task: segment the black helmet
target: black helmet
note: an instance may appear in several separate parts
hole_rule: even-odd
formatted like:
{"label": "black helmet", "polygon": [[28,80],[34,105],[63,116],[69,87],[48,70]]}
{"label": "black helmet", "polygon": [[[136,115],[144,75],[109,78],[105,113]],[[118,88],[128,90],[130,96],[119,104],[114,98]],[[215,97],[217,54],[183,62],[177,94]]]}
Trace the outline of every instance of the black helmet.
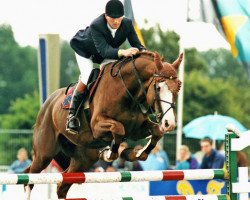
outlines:
{"label": "black helmet", "polygon": [[122,2],[118,0],[112,0],[108,1],[106,5],[105,12],[109,17],[114,18],[118,18],[123,16],[124,14],[124,8]]}

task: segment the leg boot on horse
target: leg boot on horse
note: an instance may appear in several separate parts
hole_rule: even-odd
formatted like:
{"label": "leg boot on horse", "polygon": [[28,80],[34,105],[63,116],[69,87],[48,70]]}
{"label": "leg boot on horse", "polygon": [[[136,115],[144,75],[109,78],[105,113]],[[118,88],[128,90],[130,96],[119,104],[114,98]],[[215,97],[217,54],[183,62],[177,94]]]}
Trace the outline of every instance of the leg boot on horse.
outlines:
{"label": "leg boot on horse", "polygon": [[72,134],[78,134],[79,132],[80,125],[80,121],[77,116],[79,107],[81,103],[81,101],[83,105],[87,97],[87,86],[81,82],[81,80],[80,79],[74,91],[70,106],[69,112],[68,119],[66,126],[66,131],[67,131]]}

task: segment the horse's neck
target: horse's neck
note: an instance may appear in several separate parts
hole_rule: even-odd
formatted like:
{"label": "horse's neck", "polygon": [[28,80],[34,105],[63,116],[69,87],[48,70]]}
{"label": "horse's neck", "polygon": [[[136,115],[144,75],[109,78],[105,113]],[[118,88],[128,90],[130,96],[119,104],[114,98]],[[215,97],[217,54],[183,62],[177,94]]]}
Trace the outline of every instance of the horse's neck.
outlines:
{"label": "horse's neck", "polygon": [[[128,90],[131,90],[135,92],[133,96],[137,99],[144,99],[145,95],[145,92],[147,92],[152,81],[153,74],[155,73],[155,67],[154,67],[152,59],[144,56],[138,58],[133,62],[128,63],[127,70],[128,68],[128,75],[129,73],[128,79],[130,79],[130,83],[128,86]],[[131,70],[132,68],[132,72],[131,74]]]}
{"label": "horse's neck", "polygon": [[150,57],[146,56],[142,56],[138,58],[135,62],[135,66],[141,79],[146,81],[150,79],[152,77],[156,70],[154,63],[153,65],[154,61]]}

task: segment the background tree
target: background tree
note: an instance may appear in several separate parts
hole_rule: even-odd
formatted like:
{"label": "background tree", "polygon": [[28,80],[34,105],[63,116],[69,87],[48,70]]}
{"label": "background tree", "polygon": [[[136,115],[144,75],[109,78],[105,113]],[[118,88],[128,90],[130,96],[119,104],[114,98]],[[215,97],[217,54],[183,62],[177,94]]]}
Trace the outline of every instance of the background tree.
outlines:
{"label": "background tree", "polygon": [[247,81],[247,74],[245,68],[234,58],[233,57],[230,51],[226,49],[220,48],[221,49],[210,50],[203,52],[200,53],[200,54],[209,67],[208,69],[209,75],[212,79],[219,78],[223,78],[224,80],[228,80],[241,81],[237,84],[243,83],[244,84],[244,86]]}
{"label": "background tree", "polygon": [[[187,73],[185,77],[184,96],[184,124],[185,124],[198,117],[209,114],[214,114],[215,110],[220,114],[224,115],[228,115],[237,119],[243,123],[243,121],[246,122],[244,119],[244,115],[242,115],[242,108],[241,104],[237,103],[240,97],[237,91],[237,87],[230,82],[226,82],[222,79],[212,79],[209,77],[198,71],[193,71],[188,74]],[[248,121],[247,125],[248,123],[250,125]]]}
{"label": "background tree", "polygon": [[196,48],[188,48],[190,49],[185,49],[185,73],[191,73],[189,72],[196,70],[194,71],[199,71],[205,73],[209,72],[208,71],[208,64],[201,54],[198,52]]}
{"label": "background tree", "polygon": [[18,97],[23,97],[27,93],[32,93],[36,89],[38,89],[37,54],[37,50],[29,46],[25,47],[20,47],[15,40],[12,29],[9,25],[0,25],[0,45],[1,43],[0,50],[0,92],[1,90],[0,100],[1,104],[0,109],[0,113],[7,113],[11,101]]}
{"label": "background tree", "polygon": [[61,44],[61,60],[60,81],[60,87],[65,87],[71,83],[77,82],[80,73],[79,71],[76,60],[74,51],[72,49],[67,41],[62,41]]}
{"label": "background tree", "polygon": [[155,24],[157,25],[155,27],[151,27],[148,29],[141,29],[142,34],[144,39],[146,48],[151,51],[156,51],[162,55],[166,60],[166,61],[171,63],[172,62],[178,57],[179,53],[179,45],[178,43],[180,38],[178,34],[177,34],[173,31],[164,31],[161,29],[159,24]]}
{"label": "background tree", "polygon": [[14,101],[12,101],[9,109],[9,113],[0,115],[0,125],[1,129],[5,129],[6,131],[5,132],[1,131],[0,138],[0,163],[5,164],[10,164],[16,159],[16,155],[18,148],[25,147],[30,154],[32,147],[32,134],[29,132],[24,132],[22,135],[18,132],[14,132],[10,134],[6,129],[32,129],[35,123],[37,113],[40,107],[39,95],[37,91],[32,94],[25,94],[23,98],[18,98]]}
{"label": "background tree", "polygon": [[16,98],[16,100],[11,102],[11,105],[10,105],[8,114],[4,114],[0,115],[0,127],[4,129],[32,129],[35,123],[36,117],[40,107],[40,104],[38,91],[36,91],[32,93],[34,94],[25,94],[23,98]]}

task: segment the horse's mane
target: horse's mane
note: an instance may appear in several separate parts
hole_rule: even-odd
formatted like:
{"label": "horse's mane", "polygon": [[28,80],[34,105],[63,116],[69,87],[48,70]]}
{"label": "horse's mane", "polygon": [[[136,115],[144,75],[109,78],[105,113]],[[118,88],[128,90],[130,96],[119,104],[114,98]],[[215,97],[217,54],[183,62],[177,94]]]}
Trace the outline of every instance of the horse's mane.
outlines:
{"label": "horse's mane", "polygon": [[[155,58],[155,54],[158,52],[146,51],[142,51],[144,52],[139,52],[138,55],[138,57],[144,56],[149,57],[152,59],[153,59]],[[161,55],[161,61],[163,61],[164,63],[164,59]]]}
{"label": "horse's mane", "polygon": [[[144,58],[148,59],[152,61],[154,61],[155,56],[157,52],[147,51],[149,50],[141,52],[140,52],[134,56],[132,57],[125,57],[125,58],[123,57],[118,60],[115,63],[114,61],[114,66],[118,64],[118,63],[122,65],[123,65],[129,62],[134,59],[140,58]],[[164,58],[162,57],[161,56],[161,61],[165,62],[164,61]]]}
{"label": "horse's mane", "polygon": [[140,55],[144,56],[142,55],[148,56],[154,58],[155,57],[155,53],[150,51],[142,51],[144,52],[139,52],[139,54],[137,55],[142,56]]}

